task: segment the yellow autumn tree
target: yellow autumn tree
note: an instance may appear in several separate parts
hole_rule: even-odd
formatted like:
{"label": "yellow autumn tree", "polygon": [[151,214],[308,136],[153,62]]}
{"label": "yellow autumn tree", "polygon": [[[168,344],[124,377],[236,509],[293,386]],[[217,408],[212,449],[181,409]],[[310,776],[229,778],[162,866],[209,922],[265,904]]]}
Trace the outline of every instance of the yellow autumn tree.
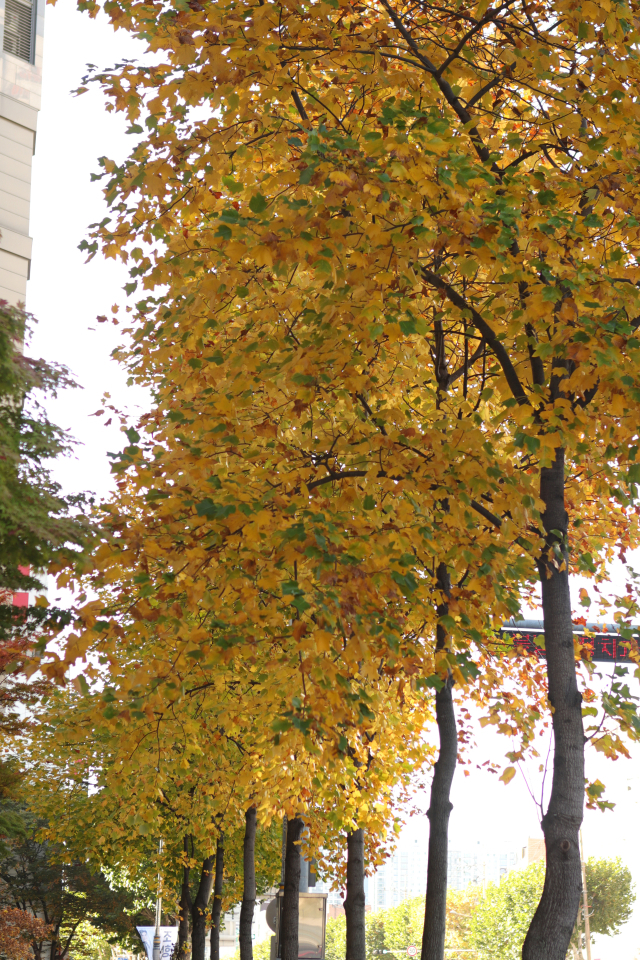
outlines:
{"label": "yellow autumn tree", "polygon": [[[129,362],[134,375],[157,387],[158,408],[145,424],[148,448],[134,432],[121,464],[155,508],[155,525],[122,525],[122,506],[112,511],[116,537],[97,556],[97,569],[129,571],[139,630],[196,651],[213,640],[221,660],[247,643],[288,643],[287,660],[305,662],[309,691],[282,716],[291,726],[308,720],[326,730],[330,710],[365,729],[383,702],[361,700],[363,670],[467,679],[470,643],[515,607],[522,584],[540,576],[556,748],[550,806],[544,821],[548,870],[545,891],[524,949],[525,960],[565,956],[580,884],[577,836],[583,804],[583,736],[575,672],[569,589],[569,518],[574,569],[591,572],[635,533],[637,386],[637,308],[636,10],[634,4],[477,3],[420,9],[399,3],[193,3],[107,3],[112,21],[147,38],[161,60],[150,67],[124,66],[100,78],[116,107],[129,113],[134,135],[146,133],[122,167],[104,161],[115,219],[99,225],[94,248],[133,261],[131,284],[142,283]],[[100,604],[84,612],[84,627],[67,647],[71,659],[97,641],[116,647],[118,619],[96,619]],[[197,627],[170,610],[184,600],[205,618]],[[441,953],[442,923],[422,953],[425,960]],[[144,595],[145,589],[163,605],[162,621]],[[335,693],[344,686],[366,709]]]}

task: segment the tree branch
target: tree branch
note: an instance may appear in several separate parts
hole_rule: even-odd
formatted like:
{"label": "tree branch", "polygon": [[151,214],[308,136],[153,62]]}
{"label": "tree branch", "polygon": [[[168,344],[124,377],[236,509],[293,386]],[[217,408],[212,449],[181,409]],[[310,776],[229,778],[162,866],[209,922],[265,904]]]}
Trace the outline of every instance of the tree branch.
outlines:
{"label": "tree branch", "polygon": [[292,97],[295,105],[303,121],[308,121],[308,116],[297,92],[295,89],[292,93]]}
{"label": "tree branch", "polygon": [[470,505],[476,512],[498,529],[500,529],[502,524],[502,520],[485,508],[475,500],[471,500]]}
{"label": "tree branch", "polygon": [[500,365],[513,395],[519,404],[531,404],[506,349],[490,326],[473,306],[449,284],[442,277],[425,267],[422,267],[422,274],[426,280],[439,290],[443,292],[451,302],[460,309],[468,312],[473,323],[496,358]]}

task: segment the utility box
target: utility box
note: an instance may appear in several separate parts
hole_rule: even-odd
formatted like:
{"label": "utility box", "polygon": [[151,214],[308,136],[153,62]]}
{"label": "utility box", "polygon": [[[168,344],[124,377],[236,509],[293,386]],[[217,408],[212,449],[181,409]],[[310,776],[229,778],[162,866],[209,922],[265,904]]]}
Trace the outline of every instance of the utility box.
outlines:
{"label": "utility box", "polygon": [[[324,960],[325,954],[326,919],[326,907],[327,893],[299,893],[298,960]],[[275,909],[272,914],[276,912],[276,935],[272,940],[274,956],[271,960],[280,960],[282,954],[280,937],[283,894],[281,890],[275,899]],[[268,907],[267,916],[267,923],[271,912]]]}

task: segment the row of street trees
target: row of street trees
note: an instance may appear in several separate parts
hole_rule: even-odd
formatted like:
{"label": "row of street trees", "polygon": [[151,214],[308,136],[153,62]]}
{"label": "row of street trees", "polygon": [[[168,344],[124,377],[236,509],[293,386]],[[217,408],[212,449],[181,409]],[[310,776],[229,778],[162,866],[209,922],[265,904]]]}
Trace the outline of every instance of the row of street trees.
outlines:
{"label": "row of street trees", "polygon": [[[297,845],[305,823],[304,849],[346,881],[346,960],[365,960],[363,865],[375,866],[405,797],[435,758],[430,788],[430,844],[421,960],[442,960],[445,945],[447,840],[451,782],[466,736],[463,721],[471,708],[520,740],[501,776],[507,781],[545,723],[554,729],[552,792],[542,821],[547,853],[544,887],[523,946],[523,960],[565,960],[580,903],[585,733],[610,754],[625,750],[620,735],[639,735],[634,696],[621,680],[599,709],[581,704],[573,636],[569,573],[603,579],[608,562],[637,540],[640,199],[637,174],[638,79],[636,3],[577,7],[573,0],[486,0],[422,7],[395,0],[219,0],[111,0],[103,7],[115,25],[148,41],[153,58],[92,76],[128,120],[135,145],[123,165],[102,159],[110,212],[84,247],[131,264],[131,340],[118,353],[133,379],[153,389],[153,407],[127,434],[129,443],[114,465],[117,492],[100,510],[98,541],[61,570],[61,582],[86,591],[73,632],[50,646],[40,665],[48,679],[62,683],[71,664],[84,661],[74,686],[52,695],[34,744],[47,784],[40,807],[51,842],[62,841],[85,862],[116,865],[131,881],[162,869],[180,894],[182,921],[191,911],[193,960],[203,959],[205,918],[212,893],[215,958],[228,845],[245,846],[241,869],[227,868],[229,897],[244,897],[242,960],[251,960],[250,921],[255,894],[252,837],[256,822],[267,847],[283,812],[289,819],[281,960],[297,960]],[[495,653],[492,632],[541,589],[547,667]],[[636,613],[633,592],[620,599],[622,621]],[[598,784],[586,786],[590,802],[600,802]],[[195,898],[187,881],[198,870]]]}

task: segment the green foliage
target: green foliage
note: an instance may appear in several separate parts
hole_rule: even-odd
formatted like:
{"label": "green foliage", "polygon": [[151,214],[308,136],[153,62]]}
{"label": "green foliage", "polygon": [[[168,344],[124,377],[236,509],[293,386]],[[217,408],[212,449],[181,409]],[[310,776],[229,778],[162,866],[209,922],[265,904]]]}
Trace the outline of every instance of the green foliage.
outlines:
{"label": "green foliage", "polygon": [[[253,954],[254,960],[270,960],[271,939],[270,937],[253,946]],[[234,960],[239,960],[239,948],[237,952],[234,956]]]}
{"label": "green foliage", "polygon": [[[89,921],[83,920],[76,929],[73,939],[72,956],[74,960],[111,960],[113,940],[108,939],[104,932],[93,925]],[[64,924],[60,932],[60,940],[64,942],[68,939],[69,928]],[[130,950],[130,943],[125,947]],[[138,944],[137,949],[140,949]]]}
{"label": "green foliage", "polygon": [[591,915],[591,932],[609,936],[616,936],[622,927],[631,917],[635,900],[635,891],[630,870],[619,858],[605,859],[589,858],[586,863],[586,872],[589,910]]}
{"label": "green foliage", "polygon": [[325,960],[343,960],[346,954],[346,917],[343,915],[327,921],[326,931],[325,952]]}
{"label": "green foliage", "polygon": [[385,946],[387,955],[391,954],[392,960],[400,960],[407,957],[407,947],[412,945],[420,948],[424,919],[424,896],[406,900],[397,906],[382,912]]}
{"label": "green foliage", "polygon": [[91,939],[89,927],[94,928],[107,943],[122,943],[137,952],[139,945],[135,928],[137,923],[152,922],[152,913],[136,913],[134,896],[130,890],[111,887],[102,873],[92,872],[86,863],[71,859],[64,847],[41,842],[37,837],[45,822],[36,820],[30,812],[13,801],[4,801],[0,806],[3,815],[15,814],[21,816],[25,826],[23,834],[7,842],[8,850],[0,862],[0,907],[19,908],[42,917],[47,924],[52,924],[60,955],[66,956],[75,938],[85,932],[87,936],[85,946],[88,951]]}
{"label": "green foliage", "polygon": [[[64,497],[50,475],[49,460],[70,451],[71,441],[66,432],[49,421],[37,396],[55,396],[58,390],[76,385],[65,367],[24,356],[21,350],[34,319],[19,309],[0,300],[0,469],[0,588],[15,590],[38,589],[38,580],[18,568],[42,569],[67,546],[81,546],[86,542],[88,527],[86,520],[71,515],[83,498]],[[0,628],[16,613],[10,606],[1,619]],[[26,615],[35,616],[33,609]]]}
{"label": "green foliage", "polygon": [[[478,960],[519,960],[523,942],[543,889],[545,864],[541,859],[523,871],[513,871],[498,885],[490,883],[472,916],[469,926],[468,947],[476,950]],[[603,859],[589,858],[586,863],[586,875],[591,932],[614,936],[631,916],[635,895],[630,872],[619,859]],[[576,928],[572,939],[578,945],[580,931]]]}
{"label": "green foliage", "polygon": [[366,943],[367,959],[381,957],[386,949],[385,942],[385,934],[384,911],[377,911],[366,915]]}
{"label": "green foliage", "polygon": [[469,931],[469,943],[477,952],[478,960],[519,960],[522,946],[530,923],[540,898],[544,882],[545,862],[540,860],[524,870],[511,872],[498,884],[489,884],[471,919]]}
{"label": "green foliage", "polygon": [[[18,810],[12,808],[5,804],[0,803],[0,859],[8,855],[10,848],[8,841],[20,837],[26,837],[26,824]],[[15,798],[17,789],[22,780],[24,775],[13,759],[0,760],[0,802]]]}

